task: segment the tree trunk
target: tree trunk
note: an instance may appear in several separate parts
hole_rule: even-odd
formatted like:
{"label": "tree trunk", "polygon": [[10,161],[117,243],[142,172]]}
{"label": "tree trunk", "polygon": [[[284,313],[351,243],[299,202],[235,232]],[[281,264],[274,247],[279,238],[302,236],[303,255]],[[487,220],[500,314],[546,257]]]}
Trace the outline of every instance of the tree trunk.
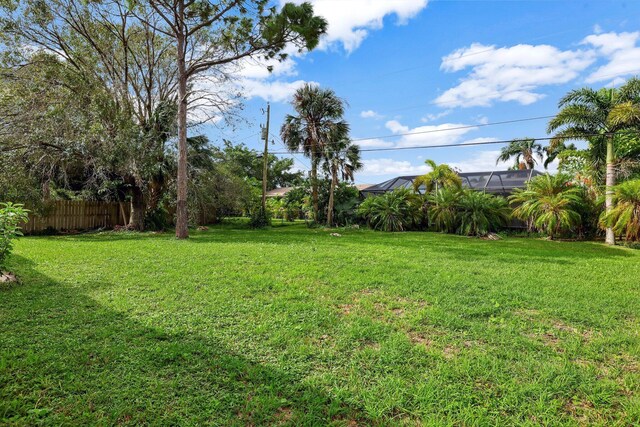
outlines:
{"label": "tree trunk", "polygon": [[[188,238],[188,223],[187,200],[188,174],[187,151],[187,76],[185,56],[186,37],[182,27],[177,35],[178,85],[178,156],[177,179],[177,199],[176,222],[176,238],[180,239],[184,239]],[[184,15],[184,2],[179,2],[180,23]]]}
{"label": "tree trunk", "polygon": [[318,222],[318,213],[319,209],[318,204],[318,192],[317,169],[317,164],[315,150],[315,144],[312,148],[311,163],[311,181],[312,193],[313,215],[313,222]]}
{"label": "tree trunk", "polygon": [[334,163],[331,168],[332,170],[332,178],[330,186],[330,191],[328,204],[327,223],[328,228],[333,226],[334,208],[334,200],[335,190],[337,182],[337,168]]}
{"label": "tree trunk", "polygon": [[[616,179],[615,175],[614,164],[613,136],[609,136],[607,141],[606,168],[606,181],[605,200],[606,212],[609,213],[613,207],[613,194],[614,192],[613,187],[615,184]],[[606,232],[606,244],[611,245],[615,245],[615,236],[612,227],[607,227]]]}
{"label": "tree trunk", "polygon": [[143,231],[144,227],[145,205],[143,192],[138,185],[133,185],[131,189],[130,213],[128,226],[131,229],[139,231]]}

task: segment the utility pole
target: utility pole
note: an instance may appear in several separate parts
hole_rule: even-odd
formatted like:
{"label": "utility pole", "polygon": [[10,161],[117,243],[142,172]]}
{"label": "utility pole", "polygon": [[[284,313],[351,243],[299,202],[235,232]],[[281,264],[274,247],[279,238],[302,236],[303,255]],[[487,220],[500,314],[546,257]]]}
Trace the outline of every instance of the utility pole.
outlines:
{"label": "utility pole", "polygon": [[262,128],[264,143],[263,164],[262,194],[262,207],[263,213],[266,212],[266,194],[267,190],[268,168],[268,143],[269,139],[270,109],[270,105],[271,104],[267,103],[266,116],[266,126]]}

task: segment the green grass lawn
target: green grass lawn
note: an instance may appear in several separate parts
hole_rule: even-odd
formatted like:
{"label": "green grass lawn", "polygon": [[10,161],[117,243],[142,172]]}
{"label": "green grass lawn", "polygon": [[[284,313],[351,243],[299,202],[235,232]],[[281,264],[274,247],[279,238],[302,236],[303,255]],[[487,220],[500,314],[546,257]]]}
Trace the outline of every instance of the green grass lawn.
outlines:
{"label": "green grass lawn", "polygon": [[585,242],[573,243],[511,238],[495,242],[429,233],[379,233],[362,230],[340,231],[342,238],[298,225],[255,231],[227,225],[193,233],[188,241],[175,241],[171,234],[100,234],[60,237],[32,237],[19,240],[9,266],[23,281],[0,289],[0,424],[43,425],[326,425],[638,425],[640,419],[640,252]]}

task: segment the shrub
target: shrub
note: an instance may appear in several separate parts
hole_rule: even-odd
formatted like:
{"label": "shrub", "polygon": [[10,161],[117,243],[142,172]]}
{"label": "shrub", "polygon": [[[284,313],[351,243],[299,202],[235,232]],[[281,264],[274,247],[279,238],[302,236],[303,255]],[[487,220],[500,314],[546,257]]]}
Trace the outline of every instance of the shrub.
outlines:
{"label": "shrub", "polygon": [[460,189],[453,187],[448,188],[442,188],[428,196],[429,203],[428,214],[431,225],[438,231],[449,233],[455,233],[459,226],[459,217],[458,213],[459,203],[462,193]]}
{"label": "shrub", "polygon": [[527,222],[534,228],[545,233],[551,238],[571,231],[581,224],[580,212],[584,204],[584,192],[582,188],[572,182],[571,176],[564,174],[551,175],[545,174],[536,177],[529,182],[526,189],[516,189],[513,195],[509,197],[510,201],[518,206],[514,210],[513,215]]}
{"label": "shrub", "polygon": [[504,198],[468,189],[459,189],[451,187],[441,189],[429,196],[429,219],[432,226],[438,231],[473,236],[483,236],[491,232],[496,232],[507,225],[511,212],[509,206]]}
{"label": "shrub", "polygon": [[357,211],[358,215],[363,218],[371,228],[386,231],[403,231],[419,227],[423,219],[422,210],[423,201],[421,196],[414,194],[408,189],[401,188],[378,196],[369,197],[362,202]]}
{"label": "shrub", "polygon": [[612,227],[615,233],[619,235],[624,235],[627,242],[640,241],[640,179],[636,179],[624,182],[614,187],[614,194],[613,198],[614,208],[609,212],[603,213],[600,220],[600,224],[603,228]]}
{"label": "shrub", "polygon": [[511,211],[507,203],[506,199],[489,194],[467,189],[462,191],[458,203],[458,233],[463,235],[474,236],[484,236],[491,232],[497,232],[508,223]]}
{"label": "shrub", "polygon": [[22,235],[20,224],[28,222],[28,210],[24,209],[22,204],[13,204],[9,202],[7,203],[0,203],[0,267],[3,267],[5,262],[13,247],[13,240],[17,237]]}
{"label": "shrub", "polygon": [[260,228],[264,228],[271,225],[271,216],[269,210],[265,210],[261,207],[257,207],[252,211],[249,223],[249,227],[256,229]]}

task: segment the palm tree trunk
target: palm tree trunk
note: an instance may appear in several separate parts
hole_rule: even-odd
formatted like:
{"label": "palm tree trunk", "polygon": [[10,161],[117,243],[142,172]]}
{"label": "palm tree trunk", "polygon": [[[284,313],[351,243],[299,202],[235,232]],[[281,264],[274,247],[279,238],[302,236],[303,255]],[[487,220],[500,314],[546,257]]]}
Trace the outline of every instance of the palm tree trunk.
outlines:
{"label": "palm tree trunk", "polygon": [[328,204],[327,223],[328,228],[333,226],[334,201],[334,197],[337,181],[337,165],[333,164],[331,165],[332,172],[332,178],[330,188],[329,200]]}
{"label": "palm tree trunk", "polygon": [[312,193],[313,215],[313,222],[317,222],[318,218],[318,210],[319,212],[318,203],[318,192],[317,169],[317,163],[315,149],[315,143],[312,148],[311,159],[311,181]]}
{"label": "palm tree trunk", "polygon": [[[613,195],[614,191],[613,189],[616,180],[614,166],[613,136],[609,136],[607,140],[606,175],[605,204],[607,214],[613,209]],[[605,242],[609,245],[615,245],[615,237],[613,229],[609,226],[606,230],[606,237]]]}

